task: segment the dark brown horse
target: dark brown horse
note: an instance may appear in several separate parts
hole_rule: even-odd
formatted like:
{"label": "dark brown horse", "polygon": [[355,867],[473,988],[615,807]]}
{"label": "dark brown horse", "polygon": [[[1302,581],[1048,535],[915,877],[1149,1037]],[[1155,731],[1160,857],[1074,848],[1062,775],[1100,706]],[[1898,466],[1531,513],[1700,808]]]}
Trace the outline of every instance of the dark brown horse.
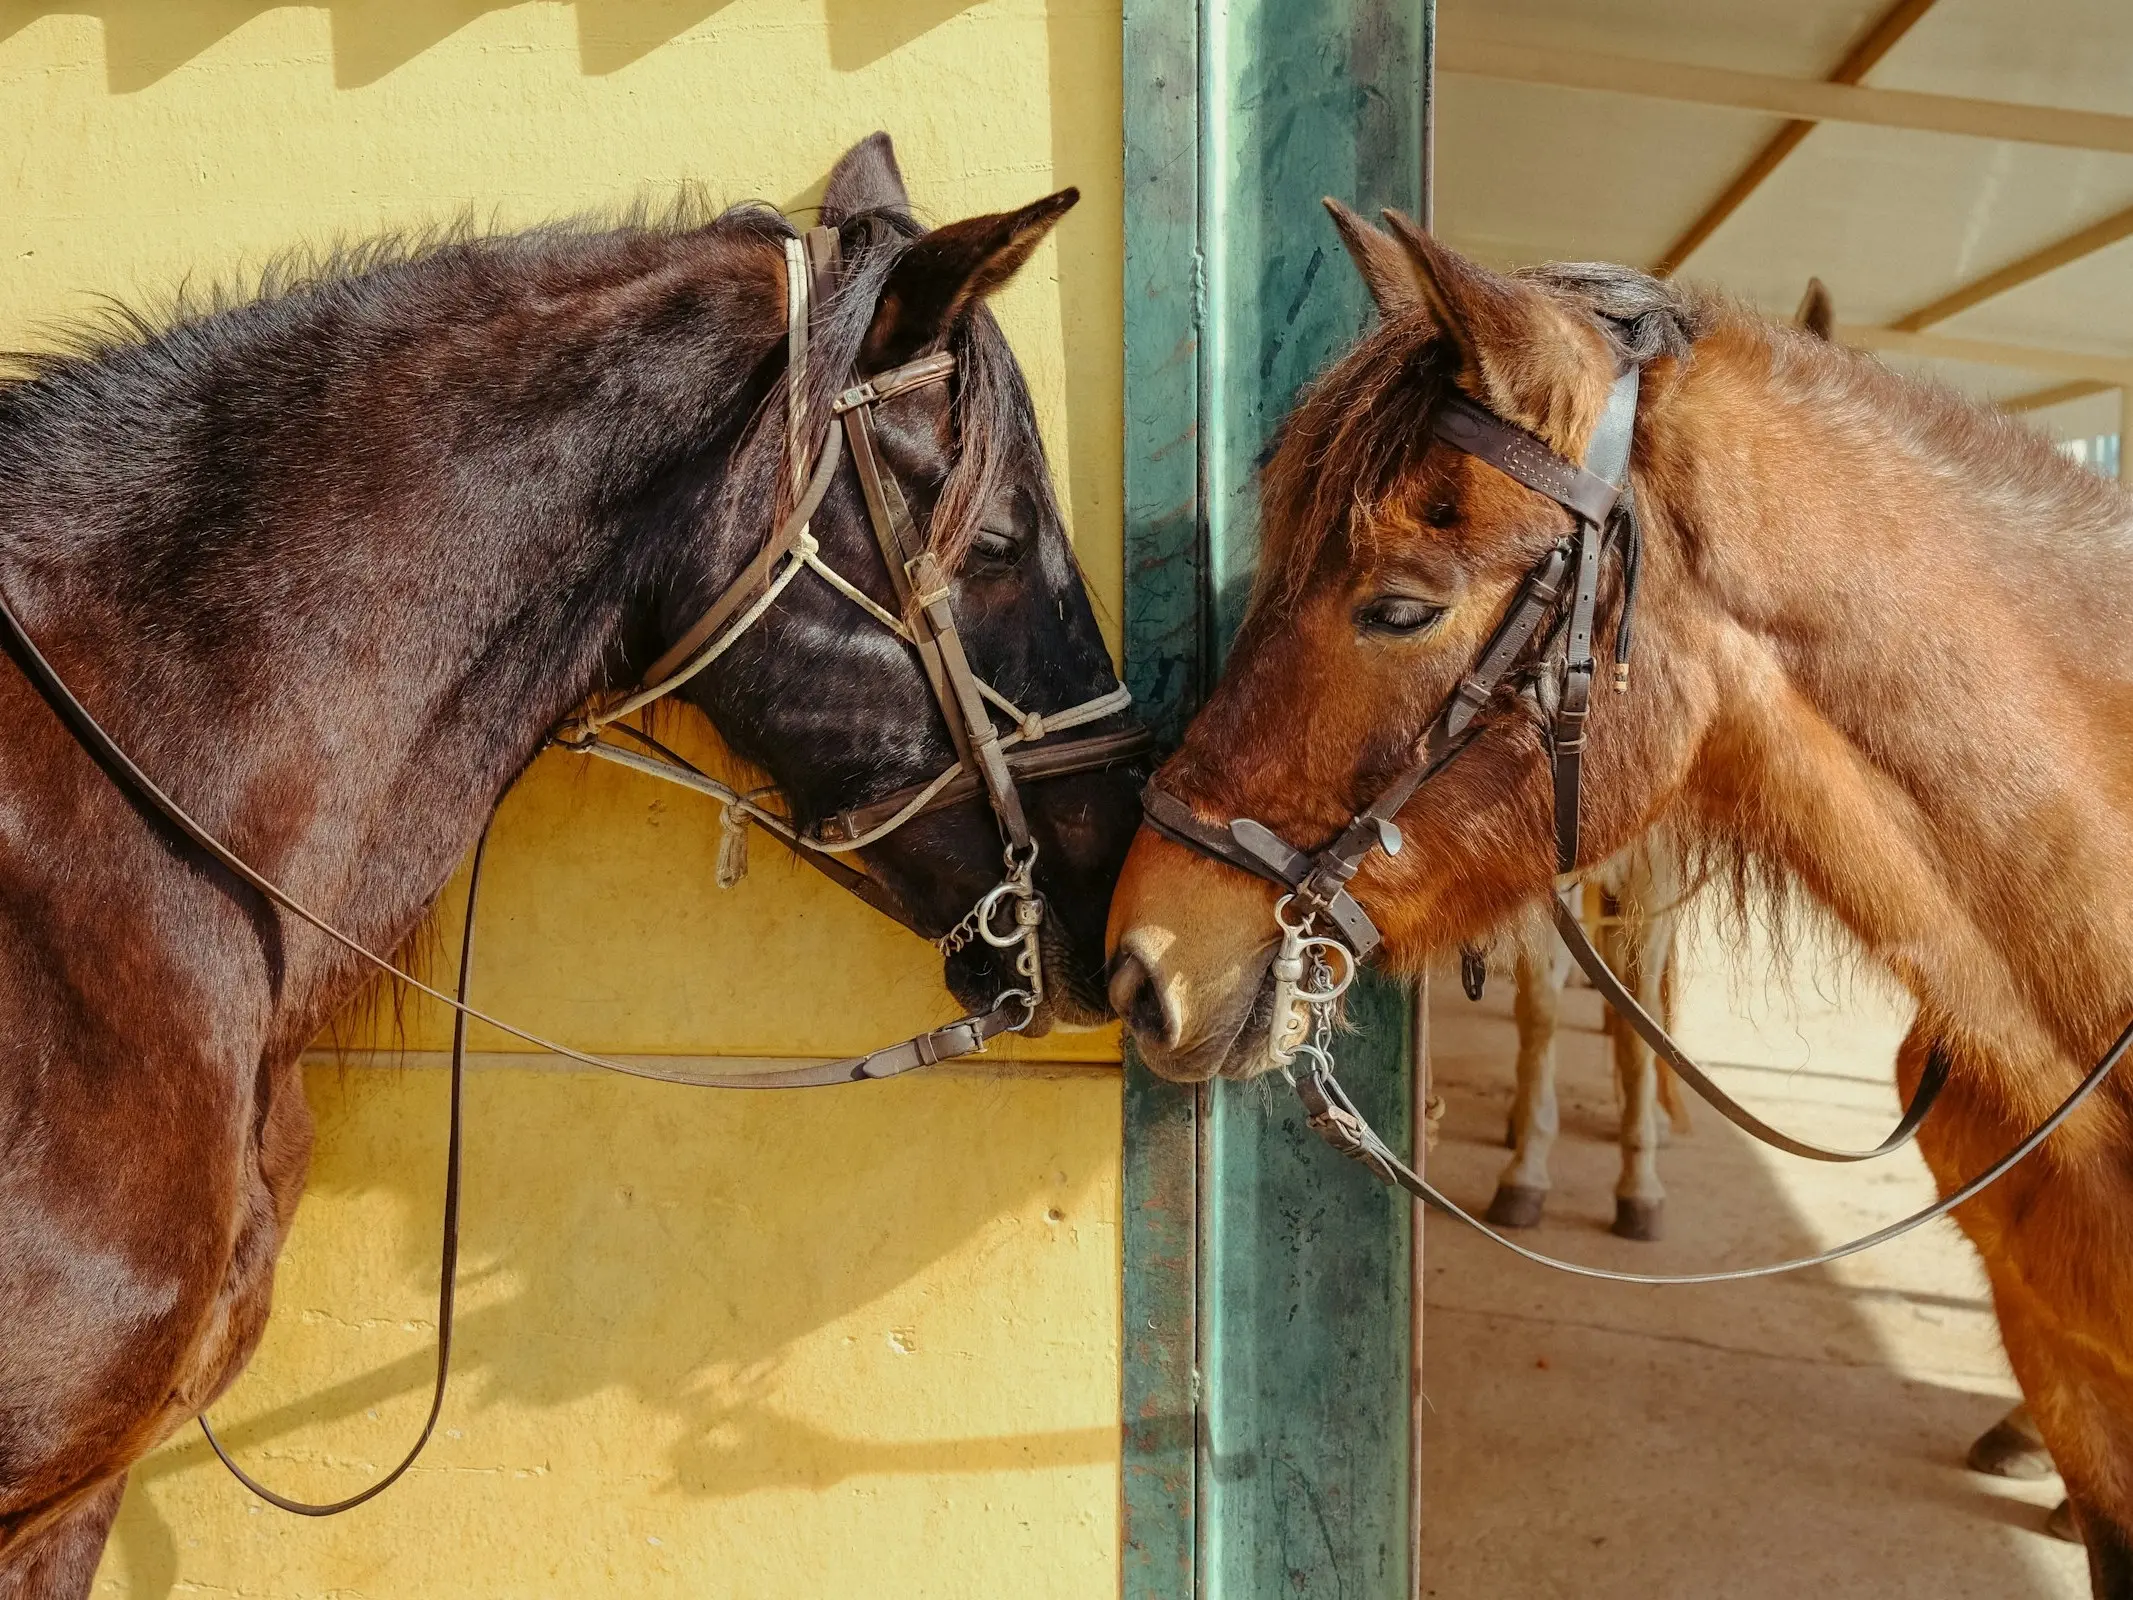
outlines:
{"label": "dark brown horse", "polygon": [[[746,207],[704,223],[573,228],[370,252],[285,281],[255,302],[122,329],[0,387],[0,585],[58,671],[139,763],[246,860],[375,950],[406,939],[555,722],[590,693],[631,683],[770,537],[788,481],[783,405],[787,224]],[[220,871],[100,772],[14,666],[0,669],[0,1283],[0,1598],[85,1595],[130,1464],[219,1394],[254,1348],[306,1169],[311,1133],[297,1056],[368,974],[346,953]],[[1099,696],[1116,682],[1066,541],[1020,372],[981,300],[1019,268],[1074,195],[925,232],[914,224],[887,139],[877,135],[839,163],[821,207],[841,246],[838,286],[814,321],[809,406],[824,424],[836,388],[938,346],[955,353],[957,378],[880,404],[881,453],[956,577],[954,607],[973,665],[1016,703],[1043,710]],[[917,659],[821,583],[804,579],[687,691],[806,821],[933,777],[956,753]],[[1132,834],[1139,773],[1059,777],[1026,790],[1047,918],[1047,1011],[1071,1021],[1098,1016],[1104,895]],[[921,928],[942,933],[1000,876],[1001,838],[981,798],[913,821],[865,854],[868,869]],[[848,465],[812,523],[825,557],[889,609],[898,603]],[[950,960],[950,988],[983,1006],[1004,984],[981,940]]]}
{"label": "dark brown horse", "polygon": [[[1622,361],[1644,366],[1631,473],[1646,548],[1629,694],[1597,689],[1588,730],[1580,866],[1590,867],[1663,822],[1720,860],[1788,876],[1835,914],[1917,999],[1918,1017],[1895,1066],[1906,1096],[1937,1047],[1952,1076],[1919,1141],[1943,1193],[1987,1167],[2042,1121],[2133,1015],[2133,903],[2121,887],[2133,849],[2133,504],[2013,420],[1717,299],[1616,268],[1562,267],[1504,276],[1477,267],[1396,217],[1389,235],[1346,217],[1342,228],[1384,315],[1299,404],[1264,478],[1264,566],[1226,675],[1160,782],[1207,819],[1257,818],[1300,847],[1317,848],[1400,767],[1526,574],[1566,531],[1568,512],[1478,459],[1432,440],[1432,415],[1455,389],[1581,460]],[[1986,1262],[2007,1351],[2080,1517],[2098,1595],[2133,1596],[2133,1083],[2119,1079],[2012,1174],[1956,1212]],[[1387,963],[1409,972],[1548,892],[1555,867],[1542,712],[1508,683],[1483,714],[1480,733],[1400,814],[1406,849],[1370,856],[1353,889],[1384,933]],[[1250,1067],[1265,1014],[1274,888],[1146,830],[1135,844],[1113,903],[1114,998],[1156,1070],[1187,1080]],[[1602,614],[1621,617],[1620,581],[1611,578]]]}

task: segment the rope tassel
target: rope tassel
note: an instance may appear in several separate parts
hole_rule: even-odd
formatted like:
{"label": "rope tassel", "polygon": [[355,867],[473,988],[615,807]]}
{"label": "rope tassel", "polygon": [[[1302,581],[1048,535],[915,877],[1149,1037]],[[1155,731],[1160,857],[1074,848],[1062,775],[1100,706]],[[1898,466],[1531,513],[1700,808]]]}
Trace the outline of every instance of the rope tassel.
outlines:
{"label": "rope tassel", "polygon": [[716,862],[715,879],[718,887],[723,890],[735,888],[746,876],[748,869],[748,817],[736,806],[726,803],[720,810],[721,834]]}

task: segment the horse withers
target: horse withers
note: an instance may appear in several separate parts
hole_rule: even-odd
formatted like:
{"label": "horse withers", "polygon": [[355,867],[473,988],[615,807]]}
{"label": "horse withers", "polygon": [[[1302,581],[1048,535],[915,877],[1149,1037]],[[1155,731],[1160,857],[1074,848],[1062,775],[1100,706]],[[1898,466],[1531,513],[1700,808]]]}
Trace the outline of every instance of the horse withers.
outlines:
{"label": "horse withers", "polygon": [[[785,402],[790,225],[763,207],[713,217],[375,246],[280,275],[258,299],[102,330],[0,387],[0,587],[53,667],[130,755],[240,857],[375,951],[414,931],[504,792],[574,705],[632,683],[746,567],[794,504]],[[354,957],[219,866],[92,761],[22,674],[1,667],[0,894],[0,1598],[86,1595],[129,1465],[226,1388],[256,1345],[309,1156],[298,1055],[369,974]],[[1007,701],[1038,712],[1102,699],[1117,683],[1067,542],[1024,382],[983,300],[1021,266],[1075,196],[923,231],[914,221],[888,139],[877,134],[838,163],[821,204],[837,267],[813,320],[802,432],[819,441],[846,387],[933,350],[954,356],[954,374],[873,406],[880,461],[953,588],[949,602],[971,664]],[[918,655],[808,572],[683,690],[777,786],[801,826],[932,780],[959,754]],[[1102,920],[1145,773],[1129,763],[1024,783],[1043,918],[1044,1026],[1102,1016]],[[1001,876],[1002,838],[981,794],[919,816],[858,854],[885,903],[926,933],[946,935]],[[891,615],[899,599],[848,462],[810,523],[825,562]],[[971,940],[947,959],[948,987],[976,1008],[1014,981],[987,940]]]}
{"label": "horse withers", "polygon": [[[1396,216],[1387,231],[1336,215],[1381,310],[1380,323],[1304,395],[1265,474],[1263,566],[1226,674],[1159,781],[1210,826],[1249,816],[1302,849],[1324,843],[1415,756],[1416,745],[1535,566],[1574,531],[1563,504],[1437,436],[1435,416],[1456,393],[1520,427],[1572,463],[1583,459],[1627,365],[1642,366],[1629,479],[1643,534],[1631,694],[1595,687],[1585,741],[1577,868],[1588,869],[1661,823],[1737,881],[1789,877],[1833,912],[1918,1000],[1894,1073],[1907,1098],[1936,1053],[1950,1080],[1918,1141],[1944,1194],[1986,1169],[2042,1121],[2133,1015],[2133,903],[2107,892],[2133,847],[2133,504],[2012,419],[1708,295],[1617,267],[1559,266],[1504,276],[1476,266]],[[2133,1086],[2107,1081],[2098,1101],[1955,1214],[1985,1260],[2008,1354],[2081,1523],[2098,1595],[2133,1596]],[[1557,869],[1544,683],[1506,676],[1457,752],[1398,813],[1404,849],[1371,851],[1349,887],[1383,935],[1382,961],[1407,973],[1549,894]],[[1113,995],[1153,1068],[1181,1080],[1250,1072],[1264,1062],[1279,888],[1149,828],[1136,841],[1112,904]],[[1610,559],[1595,653],[1612,641],[1628,597]]]}

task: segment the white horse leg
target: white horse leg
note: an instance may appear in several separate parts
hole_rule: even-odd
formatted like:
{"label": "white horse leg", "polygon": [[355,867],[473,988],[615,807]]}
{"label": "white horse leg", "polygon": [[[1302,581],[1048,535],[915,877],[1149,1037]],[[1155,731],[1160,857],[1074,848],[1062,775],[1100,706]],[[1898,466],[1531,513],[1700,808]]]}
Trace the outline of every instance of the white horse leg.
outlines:
{"label": "white horse leg", "polygon": [[[1654,941],[1663,951],[1656,988],[1648,990],[1644,1001],[1649,1008],[1649,994],[1656,993],[1659,1003],[1652,1013],[1670,1033],[1675,1026],[1674,998],[1677,946],[1675,938],[1679,909],[1688,891],[1678,855],[1667,835],[1661,830],[1649,836],[1644,847],[1648,864],[1650,901],[1645,912],[1653,927]],[[1693,1130],[1687,1100],[1677,1075],[1662,1059],[1654,1062],[1658,1102],[1662,1117],[1658,1124],[1659,1144],[1665,1148],[1672,1136],[1686,1135]]]}
{"label": "white horse leg", "polygon": [[[1616,1214],[1612,1231],[1624,1238],[1652,1241],[1662,1237],[1665,1193],[1657,1171],[1659,1132],[1657,1064],[1650,1049],[1631,1027],[1619,1023],[1613,1031],[1612,1052],[1621,1112],[1620,1137],[1622,1168],[1616,1191]],[[1611,956],[1622,956],[1621,975],[1642,1006],[1654,1015],[1663,1015],[1662,985],[1672,942],[1672,916],[1651,917],[1650,910],[1668,907],[1655,893],[1648,854],[1641,848],[1632,854],[1618,894],[1619,917],[1610,931]]]}
{"label": "white horse leg", "polygon": [[1555,965],[1537,945],[1530,928],[1521,939],[1516,964],[1515,1016],[1518,1030],[1517,1086],[1513,1102],[1508,1140],[1515,1153],[1501,1176],[1486,1217],[1495,1226],[1529,1228],[1540,1222],[1550,1182],[1548,1174],[1549,1155],[1560,1128],[1555,1082],[1555,1036],[1562,983]]}

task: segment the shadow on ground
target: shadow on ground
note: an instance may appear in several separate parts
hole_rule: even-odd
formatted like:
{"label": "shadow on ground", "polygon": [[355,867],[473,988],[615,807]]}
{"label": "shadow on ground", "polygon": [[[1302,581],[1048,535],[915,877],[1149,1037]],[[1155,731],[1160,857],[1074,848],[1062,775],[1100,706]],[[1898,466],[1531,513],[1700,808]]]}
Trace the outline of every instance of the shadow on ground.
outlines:
{"label": "shadow on ground", "polygon": [[[1427,1592],[1444,1600],[1635,1597],[1639,1600],[1773,1600],[1819,1594],[1990,1600],[2072,1600],[2089,1594],[2081,1552],[2041,1532],[2058,1484],[2010,1484],[1964,1471],[1964,1449],[2013,1399],[1975,1257],[1948,1223],[1836,1268],[1751,1284],[1647,1289],[1574,1280],[1520,1262],[1435,1216],[1428,1223],[1424,1573]],[[1681,1271],[1801,1255],[1915,1208],[1932,1190],[1914,1153],[1862,1170],[1767,1157],[1709,1111],[1662,1155],[1670,1237],[1655,1245],[1613,1239],[1614,1109],[1596,996],[1581,987],[1566,994],[1560,1043],[1563,1120],[1548,1219],[1524,1240],[1551,1253],[1628,1270]],[[1454,1198],[1480,1211],[1502,1165],[1515,1042],[1506,984],[1473,1006],[1443,977],[1433,986],[1432,1039],[1437,1088],[1449,1108],[1431,1173]],[[1886,1061],[1817,1061],[1811,1073],[1725,1072],[1725,1083],[1764,1115],[1820,1138],[1862,1144],[1880,1138],[1896,1112]]]}

